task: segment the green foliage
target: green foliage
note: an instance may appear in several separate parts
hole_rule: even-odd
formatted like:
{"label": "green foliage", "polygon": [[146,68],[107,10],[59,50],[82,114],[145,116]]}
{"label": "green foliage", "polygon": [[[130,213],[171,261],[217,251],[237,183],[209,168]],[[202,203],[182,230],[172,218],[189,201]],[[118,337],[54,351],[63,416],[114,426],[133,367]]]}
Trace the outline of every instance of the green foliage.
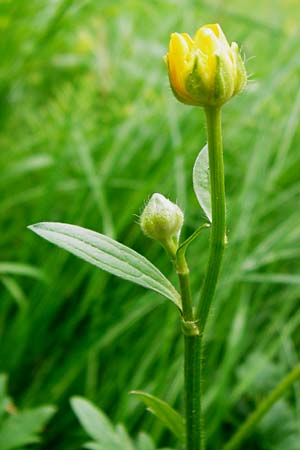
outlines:
{"label": "green foliage", "polygon": [[145,258],[128,247],[106,236],[84,228],[68,224],[46,222],[33,225],[28,227],[33,231],[40,236],[99,268],[119,277],[141,285],[146,288],[153,290],[170,299],[180,309],[180,295],[172,285],[156,267]]}
{"label": "green foliage", "polygon": [[136,396],[148,407],[149,411],[153,413],[166,427],[170,429],[177,438],[182,442],[184,441],[185,428],[183,419],[169,404],[158,398],[152,395],[142,391],[132,391],[131,393]]}
{"label": "green foliage", "polygon": [[44,406],[26,410],[18,411],[7,394],[6,389],[6,379],[5,375],[0,375],[0,450],[11,450],[21,448],[24,446],[35,443],[40,442],[41,439],[39,435],[45,427],[46,424],[55,412],[55,408],[51,406]]}
{"label": "green foliage", "polygon": [[206,144],[201,150],[198,155],[195,162],[193,169],[193,185],[196,196],[198,201],[208,220],[211,222],[212,216],[211,207],[210,188],[209,165],[208,151],[208,147]]}
{"label": "green foliage", "polygon": [[[80,397],[73,397],[71,400],[71,406],[79,421],[86,432],[94,441],[84,444],[84,448],[91,450],[156,450],[154,444],[151,438],[147,435],[143,433],[140,434],[135,442],[131,439],[122,425],[117,425],[115,428],[113,425],[104,413],[97,408],[91,403],[85,399]],[[170,449],[164,448],[159,450],[172,450]]]}
{"label": "green foliage", "polygon": [[[0,5],[0,71],[1,261],[30,267],[43,272],[44,278],[9,270],[1,271],[0,332],[0,370],[9,374],[15,402],[26,410],[45,403],[58,404],[59,410],[38,449],[72,450],[79,447],[81,436],[74,426],[73,415],[68,406],[68,398],[76,393],[86,396],[101,407],[114,423],[125,423],[131,435],[142,428],[157,445],[173,446],[172,436],[127,392],[134,389],[144,390],[164,399],[178,410],[182,410],[182,352],[177,311],[155,293],[107,275],[39,239],[26,229],[27,225],[45,220],[72,223],[107,234],[144,255],[169,278],[171,265],[159,246],[141,235],[135,218],[154,191],[177,200],[186,215],[183,237],[191,235],[203,221],[192,187],[191,173],[198,151],[206,143],[202,112],[177,103],[171,93],[162,56],[166,51],[170,33],[175,30],[193,33],[201,24],[219,21],[227,34],[242,46],[250,79],[248,89],[224,108],[223,116],[228,228],[228,240],[223,273],[212,313],[218,329],[208,323],[205,351],[205,405],[210,449],[220,449],[259,402],[252,394],[258,378],[264,377],[266,360],[276,367],[276,383],[298,361],[300,340],[299,261],[300,252],[299,199],[300,136],[299,131],[299,32],[300,14],[297,1],[242,0],[201,2],[166,0],[83,1],[7,0]],[[202,280],[207,254],[207,235],[204,231],[188,249],[188,263],[193,268],[192,289],[196,296]],[[299,415],[300,388],[296,385],[285,401],[293,416]],[[238,373],[251,353],[253,359],[241,378]],[[264,450],[265,444],[256,435],[253,449]],[[289,441],[283,450],[295,450]]]}

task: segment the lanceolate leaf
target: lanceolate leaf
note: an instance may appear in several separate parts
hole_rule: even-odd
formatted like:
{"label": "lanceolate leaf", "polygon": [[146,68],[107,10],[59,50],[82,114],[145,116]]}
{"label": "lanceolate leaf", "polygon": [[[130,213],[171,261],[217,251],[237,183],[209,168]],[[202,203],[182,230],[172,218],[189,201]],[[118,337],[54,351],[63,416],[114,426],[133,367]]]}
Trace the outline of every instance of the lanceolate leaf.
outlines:
{"label": "lanceolate leaf", "polygon": [[169,299],[181,310],[181,304],[180,295],[173,286],[157,268],[143,256],[126,246],[102,234],[77,226],[68,224],[51,222],[45,222],[33,225],[28,228],[34,232],[49,241],[68,251],[91,264],[96,266],[121,278],[131,281],[144,287],[155,291]]}
{"label": "lanceolate leaf", "polygon": [[132,391],[131,393],[139,398],[148,408],[154,415],[156,415],[167,428],[172,431],[175,436],[182,441],[184,441],[185,430],[184,425],[183,419],[178,412],[175,411],[169,404],[162,400],[154,396],[142,391]]}
{"label": "lanceolate leaf", "polygon": [[208,150],[208,147],[209,146],[205,145],[200,152],[197,157],[194,165],[193,172],[193,184],[195,193],[199,203],[205,214],[211,223],[212,219],[211,206],[210,187],[209,164]]}

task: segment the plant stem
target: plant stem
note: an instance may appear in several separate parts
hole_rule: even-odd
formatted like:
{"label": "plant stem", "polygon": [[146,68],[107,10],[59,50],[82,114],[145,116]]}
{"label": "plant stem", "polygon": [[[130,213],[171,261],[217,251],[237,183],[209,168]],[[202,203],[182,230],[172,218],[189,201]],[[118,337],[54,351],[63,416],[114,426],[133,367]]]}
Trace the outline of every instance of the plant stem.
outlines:
{"label": "plant stem", "polygon": [[249,434],[253,428],[262,418],[279,399],[283,396],[286,391],[296,380],[300,380],[300,367],[296,366],[274,389],[260,404],[257,408],[248,418],[236,433],[226,445],[225,444],[224,450],[233,450],[237,449]]}
{"label": "plant stem", "polygon": [[199,334],[190,335],[184,334],[185,354],[184,372],[185,378],[185,408],[186,430],[186,450],[199,450],[202,448],[203,436],[202,424],[201,405],[201,395],[200,372],[201,344],[201,338]]}
{"label": "plant stem", "polygon": [[201,352],[201,338],[197,322],[195,321],[192,303],[189,274],[189,269],[183,253],[178,252],[176,256],[176,269],[179,279],[183,311],[182,316],[182,328],[184,336],[184,373],[185,405],[186,439],[186,450],[201,450],[202,431],[201,408],[200,362]]}
{"label": "plant stem", "polygon": [[189,269],[184,255],[179,255],[177,252],[176,256],[176,260],[175,264],[180,286],[181,297],[182,301],[182,312],[183,318],[185,322],[190,322],[194,320],[190,283]]}
{"label": "plant stem", "polygon": [[212,218],[210,240],[210,250],[208,264],[200,299],[198,314],[200,326],[201,334],[203,334],[210,308],[214,295],[220,270],[225,245],[226,233],[225,198],[224,172],[221,123],[221,109],[216,107],[205,108],[207,126],[209,161],[211,196]]}
{"label": "plant stem", "polygon": [[222,141],[221,116],[221,108],[205,108],[207,126],[209,159],[212,213],[212,219],[210,241],[210,250],[207,270],[202,291],[198,310],[196,316],[200,323],[194,322],[197,326],[198,333],[193,336],[185,336],[185,380],[186,402],[186,430],[187,434],[186,443],[186,450],[205,450],[204,430],[204,422],[201,409],[202,399],[202,394],[201,390],[202,384],[203,373],[202,362],[202,338],[210,308],[213,299],[220,270],[222,258],[224,250],[226,229],[224,171]]}
{"label": "plant stem", "polygon": [[189,272],[185,257],[180,251],[176,253],[175,263],[180,285],[183,313],[183,328],[185,347],[185,361],[184,365],[185,385],[186,444],[186,450],[205,450],[201,404],[201,390],[202,370],[201,366],[202,344],[202,338],[210,307],[214,294],[220,269],[225,243],[225,198],[224,175],[222,147],[221,120],[221,112],[219,108],[209,108],[205,109],[207,124],[211,191],[212,219],[210,246],[210,252],[207,271],[201,295],[198,315],[193,312],[189,278]]}

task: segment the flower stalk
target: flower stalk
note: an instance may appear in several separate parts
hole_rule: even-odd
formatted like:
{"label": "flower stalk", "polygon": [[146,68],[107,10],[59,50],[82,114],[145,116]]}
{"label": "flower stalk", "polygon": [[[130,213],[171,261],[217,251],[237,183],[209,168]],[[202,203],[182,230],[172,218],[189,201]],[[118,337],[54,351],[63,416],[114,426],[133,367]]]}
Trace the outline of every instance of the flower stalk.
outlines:
{"label": "flower stalk", "polygon": [[201,294],[200,304],[196,314],[193,310],[191,294],[189,286],[189,271],[184,256],[181,262],[177,260],[177,271],[180,284],[183,309],[183,325],[185,356],[184,356],[185,396],[186,442],[186,450],[205,450],[204,429],[204,423],[202,411],[201,389],[203,376],[202,357],[202,338],[210,308],[216,288],[224,250],[226,235],[225,192],[221,120],[221,109],[217,107],[205,108],[207,127],[211,191],[212,218],[210,242],[210,251],[207,270]]}
{"label": "flower stalk", "polygon": [[197,316],[199,317],[201,333],[203,333],[205,328],[210,308],[216,288],[226,241],[226,225],[225,202],[224,166],[223,159],[222,133],[221,120],[221,108],[205,108],[207,128],[209,160],[211,195],[212,219],[210,241],[210,248],[208,264],[200,299]]}

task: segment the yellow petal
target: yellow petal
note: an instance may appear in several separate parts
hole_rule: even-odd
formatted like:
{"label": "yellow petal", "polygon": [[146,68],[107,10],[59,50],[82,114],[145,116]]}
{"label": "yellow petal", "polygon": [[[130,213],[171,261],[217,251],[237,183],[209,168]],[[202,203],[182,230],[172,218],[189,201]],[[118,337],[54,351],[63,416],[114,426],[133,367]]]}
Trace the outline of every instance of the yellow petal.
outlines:
{"label": "yellow petal", "polygon": [[209,24],[207,25],[206,25],[202,28],[207,28],[211,30],[215,35],[222,43],[225,47],[229,47],[229,44],[225,35],[220,25],[218,24]]}
{"label": "yellow petal", "polygon": [[218,39],[213,30],[204,26],[206,27],[202,27],[196,32],[194,40],[196,48],[200,49],[205,55],[209,56],[215,53],[215,52],[218,48]]}
{"label": "yellow petal", "polygon": [[193,62],[193,57],[192,52],[193,46],[193,42],[189,35],[185,33],[184,34],[172,33],[170,41],[169,52],[167,56],[170,79],[173,89],[178,92],[179,95],[187,99],[188,97],[185,86],[186,79],[188,75],[192,68]]}

